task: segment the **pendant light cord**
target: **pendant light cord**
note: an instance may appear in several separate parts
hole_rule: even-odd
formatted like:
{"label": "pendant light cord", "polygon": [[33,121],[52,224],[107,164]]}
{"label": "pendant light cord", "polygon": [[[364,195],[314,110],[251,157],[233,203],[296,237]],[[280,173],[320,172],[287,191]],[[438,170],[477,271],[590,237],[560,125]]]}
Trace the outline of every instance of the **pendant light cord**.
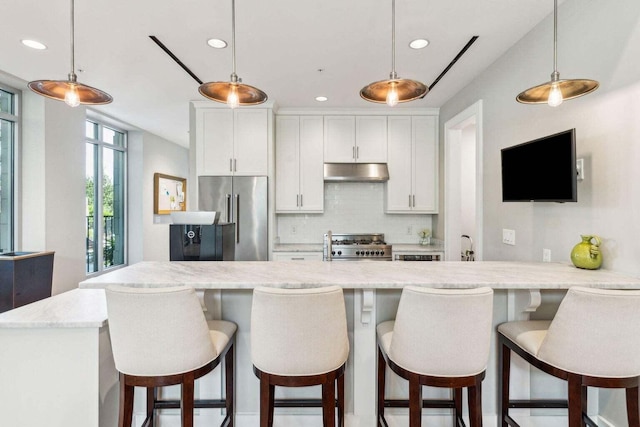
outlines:
{"label": "pendant light cord", "polygon": [[76,78],[75,70],[74,51],[75,50],[74,41],[75,37],[74,33],[74,0],[71,0],[71,23],[70,27],[71,29],[70,33],[71,39],[71,71],[69,75],[69,80],[75,82]]}
{"label": "pendant light cord", "polygon": [[231,78],[232,82],[237,81],[236,66],[236,58],[235,27],[235,0],[232,0],[232,73]]}
{"label": "pendant light cord", "polygon": [[554,64],[552,76],[552,81],[557,81],[559,78],[559,73],[557,67],[557,8],[558,10],[557,0],[554,0],[554,37],[553,46],[554,56],[553,60]]}
{"label": "pendant light cord", "polygon": [[395,0],[392,0],[392,71],[390,77],[391,79],[395,79],[398,77],[397,76],[395,68]]}

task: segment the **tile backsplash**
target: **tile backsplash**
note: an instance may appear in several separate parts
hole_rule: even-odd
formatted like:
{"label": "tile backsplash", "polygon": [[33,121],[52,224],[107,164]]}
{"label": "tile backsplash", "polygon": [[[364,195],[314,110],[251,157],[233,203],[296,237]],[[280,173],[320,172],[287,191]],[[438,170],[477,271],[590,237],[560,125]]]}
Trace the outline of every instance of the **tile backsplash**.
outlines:
{"label": "tile backsplash", "polygon": [[276,230],[277,234],[275,243],[285,244],[290,243],[322,243],[324,234],[329,230],[335,233],[384,233],[386,241],[390,243],[418,243],[419,239],[417,233],[422,229],[427,228],[432,230],[432,215],[422,214],[384,214],[385,184],[379,183],[349,182],[345,183],[325,183],[324,214],[276,214]]}

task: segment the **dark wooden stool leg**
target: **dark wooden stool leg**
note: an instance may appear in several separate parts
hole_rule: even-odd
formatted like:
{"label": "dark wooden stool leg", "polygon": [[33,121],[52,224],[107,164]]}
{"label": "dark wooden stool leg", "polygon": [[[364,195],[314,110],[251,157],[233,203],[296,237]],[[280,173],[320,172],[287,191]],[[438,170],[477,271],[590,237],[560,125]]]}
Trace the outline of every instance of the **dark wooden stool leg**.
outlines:
{"label": "dark wooden stool leg", "polygon": [[339,375],[337,381],[338,406],[338,427],[344,427],[344,416],[345,394],[345,384],[344,373]]}
{"label": "dark wooden stool leg", "polygon": [[506,345],[502,344],[499,353],[499,371],[501,374],[501,379],[498,383],[499,387],[499,392],[498,411],[500,418],[499,423],[501,427],[509,427],[506,418],[508,415],[509,406],[510,378],[510,372],[511,350]]}
{"label": "dark wooden stool leg", "polygon": [[378,347],[378,360],[377,383],[377,413],[378,421],[377,426],[382,427],[381,418],[384,417],[384,396],[386,376],[386,364],[381,350]]}
{"label": "dark wooden stool leg", "polygon": [[583,401],[586,400],[583,396],[583,388],[581,385],[579,376],[574,374],[570,374],[568,380],[568,427],[583,427],[584,425],[582,419],[583,405]]}
{"label": "dark wooden stool leg", "polygon": [[476,380],[476,385],[468,388],[468,397],[469,413],[470,427],[482,427],[482,398],[481,400],[482,392],[482,384],[480,380]]}
{"label": "dark wooden stool leg", "polygon": [[414,374],[409,376],[409,423],[410,427],[421,427],[422,403],[422,387],[419,381],[419,376]]}
{"label": "dark wooden stool leg", "polygon": [[335,427],[335,380],[331,379],[330,381],[325,382],[322,386],[322,394],[323,416],[323,427]]}
{"label": "dark wooden stool leg", "polygon": [[454,427],[458,427],[458,420],[462,418],[463,410],[463,397],[462,388],[453,388],[454,411]]}
{"label": "dark wooden stool leg", "polygon": [[225,365],[225,394],[226,392],[225,402],[226,412],[229,419],[228,427],[233,427],[234,425],[235,412],[234,387],[234,344],[229,349],[225,357],[224,363]]}
{"label": "dark wooden stool leg", "polygon": [[154,387],[148,387],[146,390],[146,395],[147,401],[146,403],[147,407],[147,418],[149,421],[149,426],[153,427],[155,424],[154,416],[155,408],[155,402],[157,395],[157,389]]}
{"label": "dark wooden stool leg", "polygon": [[275,386],[271,385],[269,375],[263,372],[260,375],[260,427],[270,427],[273,425],[274,403]]}
{"label": "dark wooden stool leg", "polygon": [[126,385],[126,376],[120,372],[119,377],[119,386],[120,390],[119,403],[119,414],[118,427],[131,427],[132,423],[134,396],[134,387],[132,386]]}
{"label": "dark wooden stool leg", "polygon": [[194,405],[194,381],[195,381],[193,372],[184,374],[181,389],[181,397],[180,402],[182,422],[182,427],[193,427]]}
{"label": "dark wooden stool leg", "polygon": [[637,386],[633,388],[626,388],[626,404],[628,421],[629,427],[640,427],[640,418],[639,395],[639,390]]}

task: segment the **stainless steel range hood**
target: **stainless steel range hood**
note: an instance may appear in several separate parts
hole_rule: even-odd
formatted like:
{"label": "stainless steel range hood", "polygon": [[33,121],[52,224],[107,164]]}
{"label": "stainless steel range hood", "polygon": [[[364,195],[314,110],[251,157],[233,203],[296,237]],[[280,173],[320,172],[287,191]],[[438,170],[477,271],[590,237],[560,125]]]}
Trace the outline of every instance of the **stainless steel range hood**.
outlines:
{"label": "stainless steel range hood", "polygon": [[332,182],[383,182],[388,181],[389,177],[388,168],[386,163],[324,163],[324,180]]}

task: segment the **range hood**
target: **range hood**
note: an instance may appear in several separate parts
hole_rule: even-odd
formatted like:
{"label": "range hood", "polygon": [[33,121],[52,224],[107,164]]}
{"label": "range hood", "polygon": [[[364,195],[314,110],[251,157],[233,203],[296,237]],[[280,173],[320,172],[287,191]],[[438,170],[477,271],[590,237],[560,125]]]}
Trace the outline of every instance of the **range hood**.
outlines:
{"label": "range hood", "polygon": [[388,168],[386,163],[324,163],[324,180],[332,182],[383,182],[388,181],[389,177]]}

